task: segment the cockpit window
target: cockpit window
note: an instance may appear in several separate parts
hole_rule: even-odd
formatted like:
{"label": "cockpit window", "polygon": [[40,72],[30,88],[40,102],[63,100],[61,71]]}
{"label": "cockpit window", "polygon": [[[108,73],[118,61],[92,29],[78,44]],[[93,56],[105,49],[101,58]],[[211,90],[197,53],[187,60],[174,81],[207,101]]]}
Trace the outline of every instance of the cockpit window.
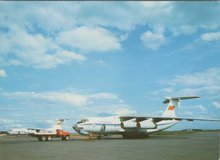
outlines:
{"label": "cockpit window", "polygon": [[77,124],[82,123],[84,123],[90,120],[86,119],[82,119],[82,120],[77,123]]}

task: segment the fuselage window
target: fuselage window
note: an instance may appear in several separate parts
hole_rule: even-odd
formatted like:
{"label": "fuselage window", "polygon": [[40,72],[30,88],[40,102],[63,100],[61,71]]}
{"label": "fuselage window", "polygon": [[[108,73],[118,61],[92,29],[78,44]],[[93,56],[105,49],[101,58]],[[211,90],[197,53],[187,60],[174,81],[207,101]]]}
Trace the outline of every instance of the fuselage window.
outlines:
{"label": "fuselage window", "polygon": [[82,120],[77,123],[77,124],[82,123],[84,123],[90,120],[86,119],[82,119]]}

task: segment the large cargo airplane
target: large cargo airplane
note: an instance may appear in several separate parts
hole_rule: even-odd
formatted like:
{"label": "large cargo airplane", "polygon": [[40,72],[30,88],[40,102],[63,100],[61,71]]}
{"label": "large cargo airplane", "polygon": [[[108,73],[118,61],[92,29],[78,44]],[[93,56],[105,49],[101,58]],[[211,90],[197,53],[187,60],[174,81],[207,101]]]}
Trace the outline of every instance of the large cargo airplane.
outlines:
{"label": "large cargo airplane", "polygon": [[179,105],[181,100],[186,100],[188,99],[201,98],[197,96],[191,96],[189,97],[166,97],[166,99],[163,103],[167,104],[168,102],[168,105],[165,111],[162,116],[148,116],[144,117],[136,116],[121,116],[101,117],[97,117],[85,118],[80,121],[73,126],[73,129],[77,132],[82,135],[87,135],[92,136],[90,135],[94,134],[98,135],[98,139],[100,139],[103,135],[114,134],[119,134],[123,136],[123,138],[148,138],[150,132],[151,133],[161,131],[166,129],[176,124],[182,120],[193,121],[193,120],[206,121],[220,121],[219,119],[205,119],[197,118],[177,117],[176,114],[176,109],[177,109]]}

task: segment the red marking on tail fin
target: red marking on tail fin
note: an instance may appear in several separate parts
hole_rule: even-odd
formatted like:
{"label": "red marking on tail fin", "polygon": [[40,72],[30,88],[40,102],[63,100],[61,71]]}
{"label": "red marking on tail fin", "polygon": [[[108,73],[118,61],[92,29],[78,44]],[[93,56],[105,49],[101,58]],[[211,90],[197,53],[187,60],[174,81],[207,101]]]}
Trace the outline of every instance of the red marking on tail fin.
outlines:
{"label": "red marking on tail fin", "polygon": [[174,110],[174,106],[170,106],[169,105],[168,110]]}

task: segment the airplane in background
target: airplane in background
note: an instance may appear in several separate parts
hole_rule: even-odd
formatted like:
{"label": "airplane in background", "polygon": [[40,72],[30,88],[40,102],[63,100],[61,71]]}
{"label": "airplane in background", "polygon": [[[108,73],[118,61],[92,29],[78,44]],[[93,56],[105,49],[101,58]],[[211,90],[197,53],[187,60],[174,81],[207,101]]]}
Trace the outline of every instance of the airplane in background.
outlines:
{"label": "airplane in background", "polygon": [[78,133],[82,135],[87,135],[91,137],[92,134],[98,135],[97,139],[101,139],[103,135],[114,134],[122,135],[124,139],[125,138],[148,138],[150,133],[161,131],[171,127],[172,126],[176,124],[182,120],[192,121],[196,120],[201,121],[220,121],[219,119],[205,119],[197,118],[177,117],[176,114],[176,110],[180,104],[180,101],[190,99],[199,98],[201,97],[195,96],[189,96],[187,97],[166,97],[165,101],[163,103],[168,105],[165,111],[162,116],[148,116],[144,117],[140,116],[119,116],[101,117],[97,117],[85,118],[80,121],[73,126],[73,129]]}
{"label": "airplane in background", "polygon": [[33,135],[37,133],[42,133],[40,132],[44,133],[42,132],[52,133],[56,133],[57,130],[61,130],[62,128],[62,124],[64,123],[64,119],[58,119],[53,127],[45,129],[39,128],[28,128],[29,132],[29,135]]}
{"label": "airplane in background", "polygon": [[57,120],[55,125],[51,128],[46,129],[38,128],[15,128],[8,131],[7,134],[12,135],[34,135],[36,133],[43,132],[56,133],[56,130],[60,129],[59,130],[63,129],[62,128],[62,125],[64,121],[64,119],[61,119]]}
{"label": "airplane in background", "polygon": [[8,135],[25,135],[29,134],[29,130],[26,128],[14,128],[8,131],[7,132]]}

